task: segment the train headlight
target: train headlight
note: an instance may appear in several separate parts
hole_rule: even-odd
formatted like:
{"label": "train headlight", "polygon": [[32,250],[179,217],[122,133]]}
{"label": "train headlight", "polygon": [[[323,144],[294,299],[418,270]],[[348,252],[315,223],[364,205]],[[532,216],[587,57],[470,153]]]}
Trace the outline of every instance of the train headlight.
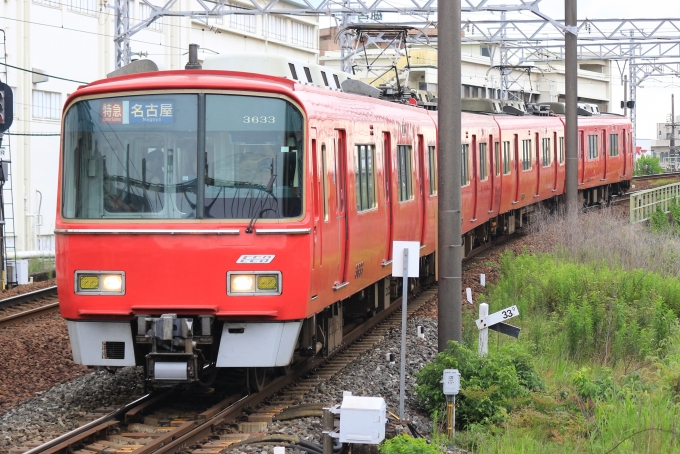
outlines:
{"label": "train headlight", "polygon": [[227,295],[251,296],[281,295],[281,273],[277,271],[249,271],[245,272],[227,272]]}
{"label": "train headlight", "polygon": [[125,273],[118,271],[75,271],[75,284],[74,288],[76,294],[91,295],[116,295],[120,296],[125,294]]}

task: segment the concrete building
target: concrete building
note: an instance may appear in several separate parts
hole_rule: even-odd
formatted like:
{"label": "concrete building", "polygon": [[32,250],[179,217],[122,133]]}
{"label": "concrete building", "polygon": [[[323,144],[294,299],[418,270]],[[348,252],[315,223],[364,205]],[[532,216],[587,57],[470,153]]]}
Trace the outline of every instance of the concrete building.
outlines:
{"label": "concrete building", "polygon": [[[114,69],[114,44],[115,24],[111,0],[24,0],[20,2],[2,2],[0,26],[4,32],[4,41],[0,42],[0,62],[47,75],[43,76],[10,67],[0,67],[0,79],[7,82],[14,91],[14,123],[3,141],[0,156],[5,160],[11,159],[11,182],[5,185],[6,198],[11,187],[12,203],[6,202],[8,256],[16,252],[20,258],[54,254],[54,224],[56,209],[60,122],[63,105],[66,99],[79,85],[102,78]],[[189,43],[200,44],[199,59],[209,54],[229,52],[264,52],[281,54],[312,63],[318,63],[318,25],[316,17],[302,17],[270,15],[258,16],[233,15],[215,18],[164,17],[130,38],[133,57],[152,59],[164,69],[183,69],[187,60]],[[130,22],[133,26],[150,15],[150,7],[140,0],[129,0]],[[179,0],[173,10],[203,10],[196,0]],[[292,0],[281,0],[275,8],[290,8],[301,4]],[[238,0],[230,0],[225,7],[238,10]],[[204,1],[207,5],[214,6],[216,2]]]}

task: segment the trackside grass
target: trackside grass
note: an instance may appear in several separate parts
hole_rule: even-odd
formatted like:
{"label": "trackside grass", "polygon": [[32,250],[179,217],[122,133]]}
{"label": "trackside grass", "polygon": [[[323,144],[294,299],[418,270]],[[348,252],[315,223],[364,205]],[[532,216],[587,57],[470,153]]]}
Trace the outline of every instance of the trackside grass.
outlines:
{"label": "trackside grass", "polygon": [[[509,252],[502,255],[499,265],[500,278],[477,303],[487,301],[492,312],[517,304],[521,315],[510,322],[523,329],[518,340],[490,332],[488,359],[476,359],[477,329],[473,329],[475,314],[465,310],[464,324],[467,335],[462,345],[454,345],[421,371],[417,392],[424,406],[441,422],[443,412],[441,386],[436,378],[442,368],[456,366],[462,374],[458,408],[466,416],[457,420],[457,433],[454,445],[479,453],[680,453],[680,286],[677,236],[625,224],[608,215],[595,214],[573,222],[563,220],[539,222],[535,234],[554,246],[551,253],[515,255]],[[561,232],[572,232],[570,238]]]}

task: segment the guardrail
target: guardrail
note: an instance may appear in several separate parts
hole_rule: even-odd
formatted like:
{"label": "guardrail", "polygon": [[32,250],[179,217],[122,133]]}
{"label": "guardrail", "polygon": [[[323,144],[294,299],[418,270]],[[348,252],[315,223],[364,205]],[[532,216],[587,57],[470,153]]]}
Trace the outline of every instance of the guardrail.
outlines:
{"label": "guardrail", "polygon": [[669,206],[673,199],[677,198],[680,204],[680,182],[667,185],[630,194],[630,220],[631,224],[642,222],[649,219],[652,213],[659,207],[665,212],[669,213]]}

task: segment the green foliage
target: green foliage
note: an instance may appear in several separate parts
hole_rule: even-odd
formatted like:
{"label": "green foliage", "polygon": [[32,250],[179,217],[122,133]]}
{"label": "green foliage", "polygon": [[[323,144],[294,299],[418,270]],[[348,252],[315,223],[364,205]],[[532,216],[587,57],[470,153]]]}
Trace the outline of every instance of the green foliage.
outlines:
{"label": "green foliage", "polygon": [[557,262],[551,254],[538,256],[525,254],[516,257],[510,252],[501,257],[501,281],[488,292],[491,307],[502,308],[515,303],[522,314],[539,317],[544,322],[533,324],[529,329],[528,337],[533,340],[536,351],[542,350],[546,336],[561,336],[567,354],[574,360],[614,365],[620,361],[627,365],[642,361],[649,355],[664,356],[667,340],[677,325],[676,319],[680,312],[680,282],[640,270],[628,271],[619,269],[613,270],[599,264],[581,264]]}
{"label": "green foliage", "polygon": [[657,206],[656,210],[651,214],[650,219],[650,224],[652,231],[657,232],[665,232],[670,230],[670,223],[667,215],[660,206]]}
{"label": "green foliage", "polygon": [[650,175],[662,173],[663,171],[659,161],[660,161],[658,157],[653,157],[641,156],[635,161],[634,176],[643,175]]}
{"label": "green foliage", "polygon": [[458,369],[461,374],[461,394],[457,397],[456,424],[462,428],[478,423],[490,423],[502,421],[513,408],[525,401],[529,401],[529,392],[544,389],[543,380],[535,370],[531,355],[518,344],[507,344],[496,350],[492,349],[487,357],[480,357],[477,352],[452,341],[450,348],[438,354],[435,360],[421,369],[417,377],[416,393],[419,400],[432,415],[435,411],[442,413],[446,403],[446,398],[442,391],[441,381],[444,369]]}
{"label": "green foliage", "polygon": [[386,440],[383,444],[379,446],[379,452],[382,454],[440,454],[440,450],[436,447],[427,443],[425,439],[421,438],[413,438],[406,435],[399,435],[399,436]]}
{"label": "green foliage", "polygon": [[671,217],[673,224],[673,230],[676,235],[680,233],[680,203],[678,203],[677,197],[674,197],[669,205],[669,209]]}

